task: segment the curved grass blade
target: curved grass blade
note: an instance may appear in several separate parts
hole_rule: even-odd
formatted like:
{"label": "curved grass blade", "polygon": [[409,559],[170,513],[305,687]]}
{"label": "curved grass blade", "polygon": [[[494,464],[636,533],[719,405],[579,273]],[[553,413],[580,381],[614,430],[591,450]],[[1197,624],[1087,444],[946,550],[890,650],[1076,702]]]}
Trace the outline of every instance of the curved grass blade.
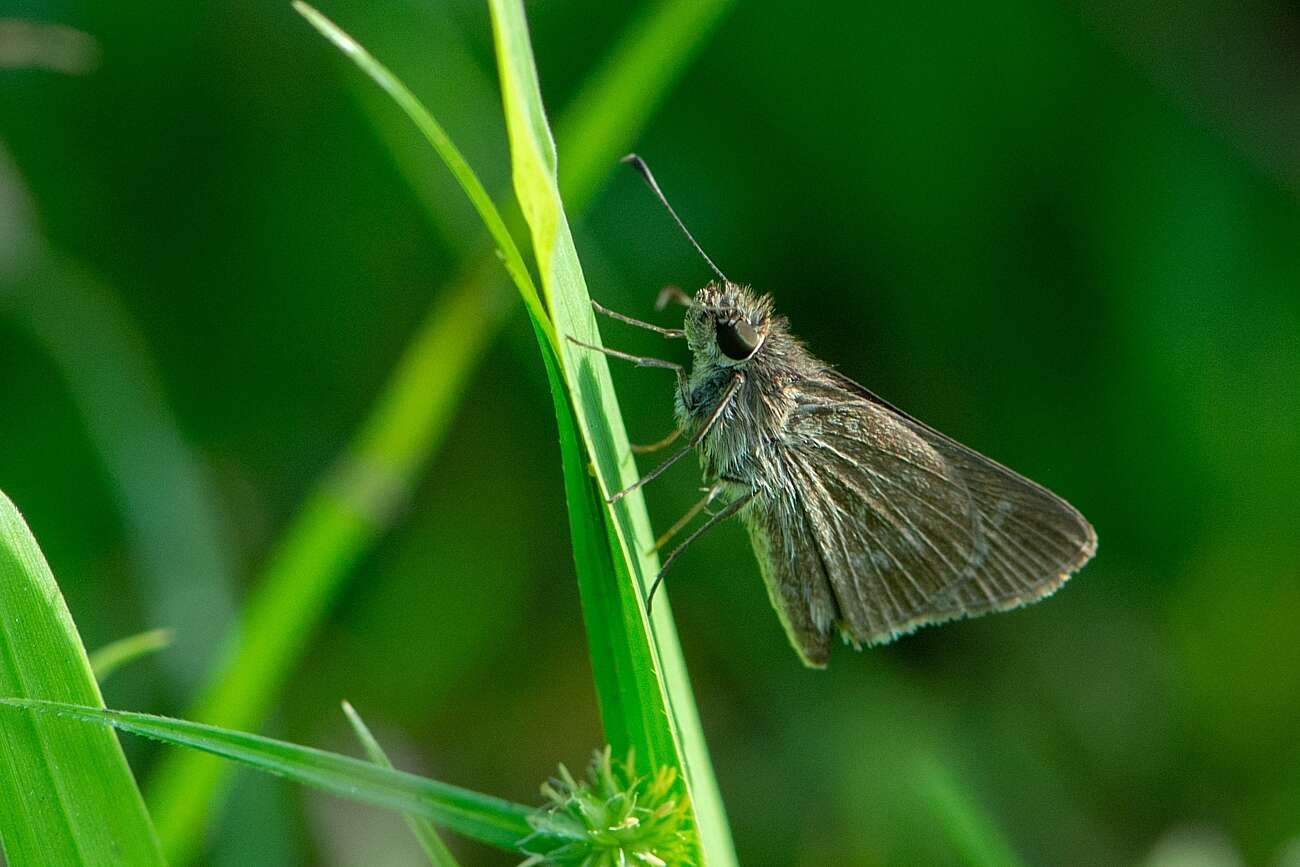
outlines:
{"label": "curved grass blade", "polygon": [[0,209],[8,218],[8,231],[0,241],[0,314],[20,322],[35,337],[57,368],[111,485],[151,621],[176,627],[178,652],[168,655],[161,666],[175,695],[188,699],[219,651],[221,638],[234,622],[234,579],[226,547],[221,543],[217,514],[202,464],[186,441],[162,389],[161,378],[142,331],[113,289],[83,264],[55,249],[41,231],[20,172],[0,147]]}
{"label": "curved grass blade", "polygon": [[[657,569],[651,529],[639,492],[611,509],[603,509],[609,552],[605,557],[616,575],[594,554],[586,569],[579,560],[579,578],[607,737],[617,751],[632,745],[654,766],[668,764],[681,770],[693,803],[705,862],[717,865],[734,863],[735,857],[722,803],[711,766],[668,604],[656,606],[653,630],[642,600]],[[489,0],[511,146],[512,170],[517,196],[530,227],[543,288],[554,314],[557,334],[600,345],[590,301],[560,196],[555,146],[546,121],[522,3],[517,0]],[[604,496],[635,481],[635,467],[604,357],[565,343],[561,352],[561,370],[575,410],[574,416]],[[572,503],[591,503],[592,492],[582,499],[568,481]],[[575,556],[578,532],[575,516]]]}
{"label": "curved grass blade", "polygon": [[347,799],[425,817],[457,833],[506,850],[517,851],[516,843],[534,831],[528,820],[533,808],[351,757],[260,736],[172,718],[58,702],[24,699],[0,699],[0,705],[32,711],[45,718],[57,718],[89,732],[96,730],[83,724],[92,723],[171,744],[201,750]]}
{"label": "curved grass blade", "polygon": [[[60,864],[77,865],[161,865],[165,863],[144,805],[118,742],[111,732],[92,729],[72,721],[33,717],[5,708],[0,714],[0,846],[12,865]],[[43,699],[102,706],[102,700],[77,631],[45,559],[16,507],[0,492],[0,701]]]}
{"label": "curved grass blade", "polygon": [[89,661],[95,677],[101,683],[117,669],[143,656],[157,652],[170,646],[173,640],[173,631],[169,629],[154,629],[120,639],[97,649],[89,654]]}
{"label": "curved grass blade", "polygon": [[164,393],[160,374],[141,329],[119,297],[86,268],[48,249],[38,268],[28,278],[17,282],[7,304],[41,343],[65,383],[109,482],[130,550],[148,621],[175,627],[177,651],[159,662],[173,697],[187,702],[220,652],[223,635],[235,622],[235,580],[227,546],[221,541],[219,511],[202,461],[186,440]]}
{"label": "curved grass blade", "polygon": [[694,55],[733,5],[735,0],[670,0],[646,6],[617,42],[608,59],[584,80],[568,108],[560,113],[554,125],[555,140],[564,160],[559,180],[560,193],[570,215],[581,213],[619,158],[630,150],[653,115],[653,110],[690,57]]}
{"label": "curved grass blade", "polygon": [[[266,588],[255,597],[244,614],[244,638],[234,649],[193,711],[196,718],[231,724],[256,723],[319,619],[343,574],[387,521],[394,501],[411,486],[416,469],[428,454],[439,423],[462,381],[443,374],[440,354],[462,345],[467,338],[455,326],[480,310],[477,297],[459,295],[454,317],[440,321],[438,330],[423,332],[400,369],[398,386],[386,392],[378,410],[329,483],[314,491],[267,570]],[[544,342],[554,345],[553,330],[522,256],[490,197],[452,141],[406,87],[347,34],[306,3],[296,2],[293,7],[351,58],[403,108],[451,170],[484,220]],[[174,860],[186,862],[194,852],[211,795],[223,777],[220,766],[185,755],[164,763],[150,792],[163,842]],[[421,385],[449,399],[431,404],[423,395]]]}
{"label": "curved grass blade", "polygon": [[[404,819],[433,867],[458,867],[457,861],[428,820],[408,813],[404,815]],[[374,763],[385,768],[392,769],[393,765],[367,725],[349,702],[343,701],[342,706],[344,713],[367,754]]]}
{"label": "curved grass blade", "polygon": [[995,825],[970,799],[962,790],[957,780],[933,757],[925,756],[916,760],[915,781],[919,792],[929,804],[938,822],[965,863],[982,867],[1017,867],[1023,863]]}
{"label": "curved grass blade", "polygon": [[[245,609],[239,631],[230,637],[228,654],[214,672],[190,716],[237,729],[257,728],[352,567],[392,523],[392,504],[406,496],[440,443],[475,365],[512,308],[507,293],[499,290],[499,262],[488,256],[468,266],[447,292],[436,298],[360,431],[307,497],[270,556]],[[721,14],[734,0],[670,0],[639,21],[594,74],[597,85],[588,89],[559,127],[577,136],[599,127],[606,152],[576,146],[564,179],[575,189],[570,201],[582,205],[608,174]],[[194,853],[227,766],[199,753],[184,750],[164,757],[147,791],[163,845],[174,862],[185,863]],[[610,87],[632,81],[626,100],[619,100]],[[648,69],[633,68],[647,57],[657,58]],[[676,33],[673,24],[699,28]]]}
{"label": "curved grass blade", "polygon": [[[240,631],[231,637],[228,652],[189,714],[198,719],[232,728],[258,728],[352,568],[392,523],[396,505],[406,499],[446,428],[469,373],[470,362],[481,352],[486,340],[478,325],[485,314],[484,293],[487,278],[480,273],[450,296],[438,299],[427,323],[406,350],[391,381],[356,436],[310,492],[273,551],[243,612]],[[171,861],[188,862],[198,848],[216,793],[227,773],[226,766],[204,755],[187,751],[164,756],[146,789],[160,837]]]}
{"label": "curved grass blade", "polygon": [[496,243],[506,269],[518,287],[529,312],[550,341],[555,346],[554,332],[530,274],[517,247],[493,201],[470,166],[442,128],[404,84],[339,27],[314,8],[301,0],[294,0],[292,7],[323,35],[347,55],[377,84],[386,91],[417,127],[450,170],[471,201]]}

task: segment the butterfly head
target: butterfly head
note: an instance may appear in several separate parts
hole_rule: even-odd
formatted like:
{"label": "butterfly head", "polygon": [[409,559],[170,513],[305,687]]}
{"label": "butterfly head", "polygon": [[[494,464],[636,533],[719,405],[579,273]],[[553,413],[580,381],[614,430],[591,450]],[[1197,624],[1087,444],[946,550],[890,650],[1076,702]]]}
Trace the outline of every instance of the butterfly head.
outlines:
{"label": "butterfly head", "polygon": [[770,297],[755,297],[750,289],[730,282],[714,281],[701,288],[690,301],[685,320],[685,332],[688,345],[698,360],[729,367],[743,366],[760,352],[771,329],[772,319]]}

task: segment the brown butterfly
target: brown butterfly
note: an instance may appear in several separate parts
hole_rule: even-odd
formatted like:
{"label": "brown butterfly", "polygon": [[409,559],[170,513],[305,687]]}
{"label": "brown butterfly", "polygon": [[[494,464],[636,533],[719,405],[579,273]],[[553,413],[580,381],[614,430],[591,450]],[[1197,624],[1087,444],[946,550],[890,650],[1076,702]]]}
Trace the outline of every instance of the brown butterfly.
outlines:
{"label": "brown butterfly", "polygon": [[1094,555],[1097,536],[1088,521],[1062,498],[913,418],[813,356],[790,332],[785,318],[774,313],[771,300],[727,279],[700,248],[666,200],[645,163],[633,154],[624,161],[632,162],[718,277],[691,296],[672,288],[661,294],[659,306],[672,299],[687,307],[684,329],[665,329],[594,305],[603,314],[686,342],[694,358],[689,371],[676,363],[590,346],[615,357],[676,371],[677,433],[646,451],[664,447],[682,433],[688,440],[674,455],[611,501],[648,482],[690,451],[697,450],[708,487],[706,496],[660,540],[660,545],[713,502],[723,505],[667,557],[650,595],[684,548],[717,523],[738,514],[748,530],[770,597],[796,651],[808,666],[825,667],[834,632],[856,646],[880,644],[929,624],[1023,606],[1049,595]]}

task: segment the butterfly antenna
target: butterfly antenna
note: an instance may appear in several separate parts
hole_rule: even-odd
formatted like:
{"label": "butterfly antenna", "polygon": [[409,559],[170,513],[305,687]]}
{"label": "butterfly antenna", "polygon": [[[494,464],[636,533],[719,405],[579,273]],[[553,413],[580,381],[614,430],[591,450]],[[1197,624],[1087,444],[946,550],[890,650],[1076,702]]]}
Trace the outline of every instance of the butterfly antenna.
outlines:
{"label": "butterfly antenna", "polygon": [[648,166],[641,157],[633,153],[622,158],[622,162],[631,164],[643,177],[651,189],[667,210],[688,239],[713,271],[721,278],[724,283],[731,283],[728,279],[705,252],[665,197]]}

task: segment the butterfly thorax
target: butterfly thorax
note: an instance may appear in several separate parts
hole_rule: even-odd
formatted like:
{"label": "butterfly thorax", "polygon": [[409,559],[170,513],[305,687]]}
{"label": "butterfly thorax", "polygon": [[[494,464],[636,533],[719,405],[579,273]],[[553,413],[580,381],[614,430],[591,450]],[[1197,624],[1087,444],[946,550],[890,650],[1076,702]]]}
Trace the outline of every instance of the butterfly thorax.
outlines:
{"label": "butterfly thorax", "polygon": [[[694,358],[685,388],[676,395],[677,424],[689,435],[705,424],[733,384],[737,390],[698,447],[706,480],[731,480],[763,496],[771,486],[765,477],[780,461],[774,461],[790,416],[798,404],[798,383],[822,367],[789,332],[785,318],[772,314],[770,298],[755,296],[746,286],[710,283],[696,294],[686,318],[685,331]],[[746,321],[760,340],[753,354],[742,360],[730,359],[719,347],[715,334],[728,322],[740,319]]]}

